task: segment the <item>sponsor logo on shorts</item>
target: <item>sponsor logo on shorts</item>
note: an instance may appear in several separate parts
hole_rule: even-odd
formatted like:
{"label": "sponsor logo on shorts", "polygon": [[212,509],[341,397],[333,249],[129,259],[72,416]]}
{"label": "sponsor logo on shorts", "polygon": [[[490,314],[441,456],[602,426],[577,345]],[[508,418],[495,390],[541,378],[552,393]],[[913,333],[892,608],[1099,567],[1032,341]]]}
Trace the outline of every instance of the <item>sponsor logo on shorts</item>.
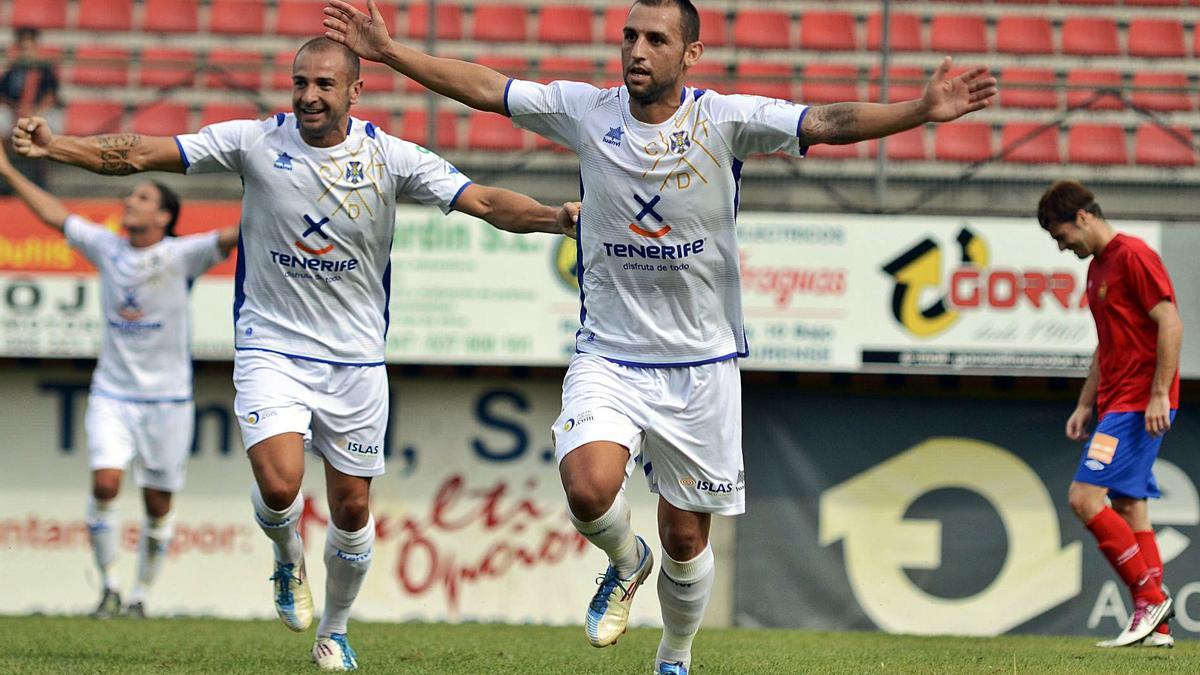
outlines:
{"label": "sponsor logo on shorts", "polygon": [[714,482],[706,480],[684,477],[679,480],[680,485],[685,488],[692,489],[710,494],[728,494],[733,492],[741,487],[735,488],[735,484],[730,482]]}
{"label": "sponsor logo on shorts", "polygon": [[1105,465],[1098,461],[1094,459],[1088,459],[1084,464],[1087,468],[1093,471],[1101,471],[1105,469]]}
{"label": "sponsor logo on shorts", "polygon": [[377,444],[373,445],[351,440],[345,438],[341,438],[335,443],[339,448],[346,451],[359,454],[372,455],[376,455],[380,453],[381,446]]}
{"label": "sponsor logo on shorts", "polygon": [[1111,464],[1119,443],[1119,438],[1099,432],[1094,434],[1089,446],[1087,454],[1088,458],[1104,464]]}

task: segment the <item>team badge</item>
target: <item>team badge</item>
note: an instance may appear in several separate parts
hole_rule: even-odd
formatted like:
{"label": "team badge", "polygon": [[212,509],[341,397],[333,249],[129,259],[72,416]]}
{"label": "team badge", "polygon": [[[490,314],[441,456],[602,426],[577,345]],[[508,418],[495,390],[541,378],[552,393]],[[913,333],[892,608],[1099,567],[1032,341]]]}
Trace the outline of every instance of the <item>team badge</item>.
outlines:
{"label": "team badge", "polygon": [[364,180],[364,172],[362,163],[358,161],[350,161],[347,166],[345,177],[351,184],[356,184]]}
{"label": "team badge", "polygon": [[671,134],[670,139],[670,152],[684,153],[691,145],[689,134],[686,130],[677,132]]}

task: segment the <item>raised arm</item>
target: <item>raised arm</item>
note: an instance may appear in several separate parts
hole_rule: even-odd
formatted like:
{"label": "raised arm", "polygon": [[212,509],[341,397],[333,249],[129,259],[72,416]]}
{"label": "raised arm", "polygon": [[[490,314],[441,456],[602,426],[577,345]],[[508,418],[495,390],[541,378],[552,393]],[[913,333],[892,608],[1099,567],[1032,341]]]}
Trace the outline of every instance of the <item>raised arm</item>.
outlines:
{"label": "raised arm", "polygon": [[159,171],[184,173],[186,169],[178,144],[173,137],[158,137],[135,134],[111,134],[83,137],[54,135],[44,119],[38,117],[20,118],[12,134],[13,148],[17,153],[30,158],[45,158],[86,169],[104,175],[125,175],[146,171]]}
{"label": "raised arm", "polygon": [[579,208],[578,203],[568,203],[557,209],[544,205],[525,195],[508,190],[471,183],[454,203],[454,209],[484,220],[498,229],[519,234],[538,233],[563,234],[574,237]]}
{"label": "raised arm", "polygon": [[478,110],[506,114],[504,96],[509,78],[485,66],[454,59],[433,57],[401,45],[391,39],[378,8],[373,0],[367,0],[369,15],[340,0],[330,0],[325,10],[326,37],[345,45],[364,59],[382,63],[437,93],[456,100]]}
{"label": "raised arm", "polygon": [[1145,412],[1145,428],[1148,433],[1157,436],[1170,429],[1170,390],[1179,366],[1182,337],[1182,324],[1177,307],[1174,302],[1163,300],[1150,310],[1149,316],[1157,325],[1158,329],[1156,346],[1156,365],[1151,387],[1149,404]]}
{"label": "raised arm", "polygon": [[995,78],[989,75],[986,68],[978,67],[952,78],[948,76],[953,61],[947,56],[935,71],[928,83],[922,98],[890,104],[863,103],[857,102],[829,104],[810,108],[804,118],[801,129],[802,145],[827,144],[847,144],[886,136],[930,122],[947,122],[988,106],[992,97],[997,93]]}
{"label": "raised arm", "polygon": [[230,253],[237,245],[240,229],[240,224],[220,230],[217,243],[219,249],[223,257],[227,257]]}
{"label": "raised arm", "polygon": [[62,202],[35,184],[16,169],[11,163],[2,146],[0,146],[0,178],[9,184],[17,195],[44,223],[61,232],[67,217],[70,213]]}

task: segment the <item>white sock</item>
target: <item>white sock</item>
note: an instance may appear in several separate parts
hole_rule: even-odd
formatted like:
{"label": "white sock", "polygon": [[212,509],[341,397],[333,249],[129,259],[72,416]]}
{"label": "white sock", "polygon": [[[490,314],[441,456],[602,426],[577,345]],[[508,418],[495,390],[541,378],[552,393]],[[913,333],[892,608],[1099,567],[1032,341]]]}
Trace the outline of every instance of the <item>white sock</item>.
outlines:
{"label": "white sock", "polygon": [[657,662],[681,662],[690,667],[692,642],[700,626],[715,581],[715,565],[711,546],[706,546],[705,550],[690,561],[678,562],[663,552],[657,586],[664,626],[663,636],[657,654]]}
{"label": "white sock", "polygon": [[89,537],[95,560],[105,588],[116,591],[118,587],[115,571],[115,564],[117,552],[117,522],[113,500],[100,501],[93,496],[88,496],[86,521],[89,532]]}
{"label": "white sock", "polygon": [[303,511],[304,501],[302,493],[298,493],[293,503],[282,511],[275,511],[265,504],[257,483],[252,487],[251,498],[257,522],[262,530],[274,544],[276,561],[297,564],[302,561],[304,552],[303,543],[298,534],[299,521]]}
{"label": "white sock", "polygon": [[174,529],[174,520],[169,514],[160,518],[147,517],[141,531],[138,547],[138,571],[137,580],[131,592],[129,599],[130,604],[144,601],[149,588],[159,573],[167,556]]}
{"label": "white sock", "polygon": [[613,503],[605,514],[598,519],[590,522],[580,521],[571,513],[571,522],[584,537],[607,554],[610,561],[622,578],[628,578],[637,568],[640,558],[639,546],[631,526],[631,512],[622,490],[617,495]]}
{"label": "white sock", "polygon": [[331,521],[328,525],[324,556],[326,568],[326,601],[323,615],[317,630],[317,637],[327,637],[333,633],[346,634],[350,608],[358,594],[370,566],[375,535],[375,523],[373,516],[369,516],[368,521],[362,529],[352,532],[340,530]]}

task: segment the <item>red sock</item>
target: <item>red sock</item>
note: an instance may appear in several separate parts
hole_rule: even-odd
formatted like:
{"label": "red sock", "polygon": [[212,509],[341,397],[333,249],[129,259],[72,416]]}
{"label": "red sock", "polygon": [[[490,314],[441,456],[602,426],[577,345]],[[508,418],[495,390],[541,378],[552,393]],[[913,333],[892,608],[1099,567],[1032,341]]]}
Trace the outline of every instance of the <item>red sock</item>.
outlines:
{"label": "red sock", "polygon": [[[1154,530],[1135,531],[1134,535],[1140,549],[1142,558],[1161,592],[1163,575],[1163,567],[1160,554],[1157,546]],[[1158,633],[1169,634],[1169,625],[1165,622],[1156,629]]]}
{"label": "red sock", "polygon": [[1100,550],[1129,589],[1135,600],[1144,600],[1156,604],[1163,601],[1164,597],[1140,552],[1137,539],[1128,523],[1111,508],[1107,506],[1085,525],[1096,538]]}

